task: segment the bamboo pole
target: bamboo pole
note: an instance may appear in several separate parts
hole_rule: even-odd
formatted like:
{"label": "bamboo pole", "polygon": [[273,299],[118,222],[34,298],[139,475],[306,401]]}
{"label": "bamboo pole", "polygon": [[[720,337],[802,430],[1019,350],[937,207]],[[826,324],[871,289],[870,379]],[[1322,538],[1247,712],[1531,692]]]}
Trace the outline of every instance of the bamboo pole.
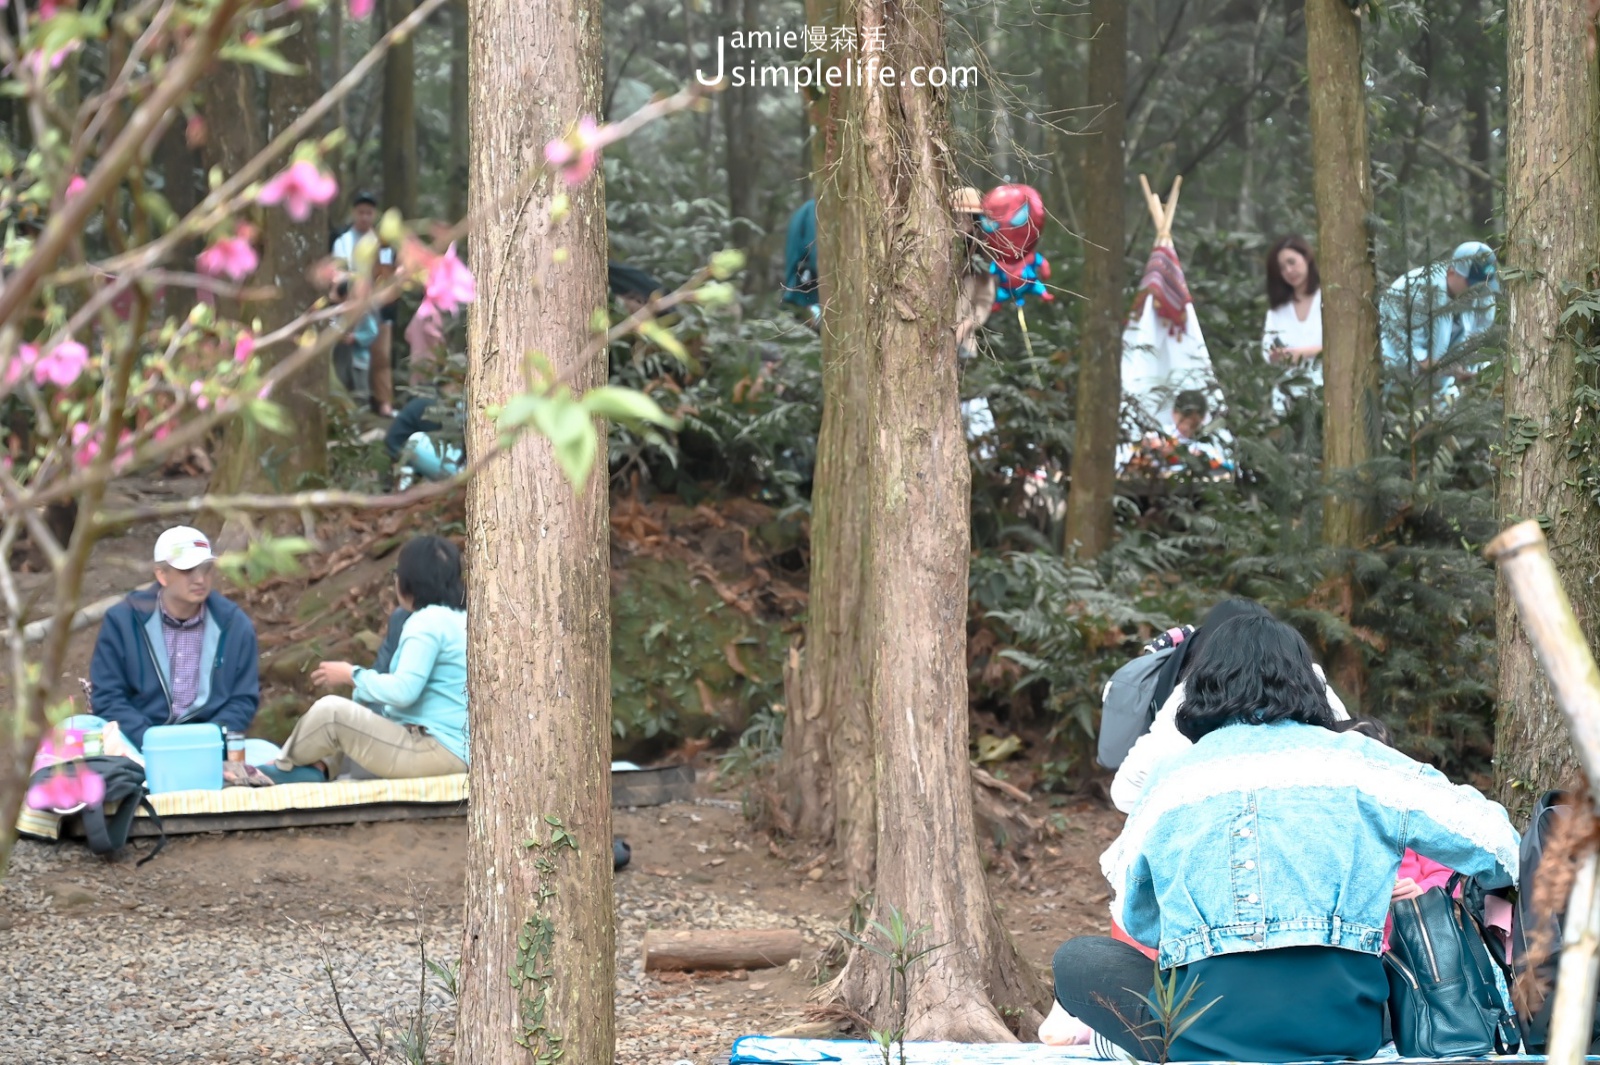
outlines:
{"label": "bamboo pole", "polygon": [[[1590,852],[1579,866],[1575,876],[1563,929],[1562,950],[1557,972],[1547,1050],[1549,1065],[1576,1065],[1585,1061],[1591,1040],[1596,988],[1600,980],[1600,892],[1597,888],[1597,869],[1600,865],[1600,853]],[[1584,920],[1574,919],[1577,914],[1584,914]]]}
{"label": "bamboo pole", "polygon": [[[1500,567],[1523,625],[1564,717],[1592,796],[1600,795],[1600,673],[1551,559],[1547,542],[1536,521],[1525,521],[1502,532],[1485,550],[1485,555]],[[1569,898],[1547,1050],[1549,1065],[1578,1065],[1586,1059],[1594,1018],[1596,990],[1600,983],[1600,892],[1597,888],[1600,855],[1591,852],[1580,865]]]}

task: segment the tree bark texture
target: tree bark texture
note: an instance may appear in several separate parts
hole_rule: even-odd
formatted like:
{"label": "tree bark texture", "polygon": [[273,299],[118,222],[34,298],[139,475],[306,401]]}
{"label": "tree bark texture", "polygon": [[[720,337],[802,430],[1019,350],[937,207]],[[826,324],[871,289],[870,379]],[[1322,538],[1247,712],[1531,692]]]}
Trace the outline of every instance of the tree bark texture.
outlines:
{"label": "tree bark texture", "polygon": [[[718,101],[724,133],[724,162],[730,217],[730,239],[733,246],[749,251],[754,247],[758,155],[762,140],[755,134],[754,123],[761,97],[757,92],[731,90],[720,94]],[[722,23],[726,31],[761,25],[761,19],[756,0],[720,0]],[[757,58],[748,52],[735,51],[734,55],[742,62]]]}
{"label": "tree bark texture", "polygon": [[[839,85],[814,101],[813,182],[817,195],[824,401],[814,482],[811,540],[810,613],[795,705],[790,708],[778,785],[793,830],[804,839],[835,842],[852,893],[870,888],[875,867],[876,827],[871,724],[868,712],[869,670],[865,608],[868,476],[863,459],[869,446],[868,321],[866,238],[867,194],[861,184],[861,166],[842,163],[841,151],[861,146],[844,135],[845,107],[856,90]],[[809,0],[808,25],[840,25],[837,0]]]}
{"label": "tree bark texture", "polygon": [[1084,284],[1088,303],[1077,365],[1076,421],[1064,534],[1064,550],[1076,548],[1080,558],[1093,558],[1110,545],[1113,531],[1113,502],[1116,486],[1115,454],[1118,442],[1121,395],[1122,328],[1127,310],[1124,252],[1125,198],[1124,155],[1127,17],[1125,0],[1091,0],[1090,15],[1094,30],[1091,38],[1088,83],[1093,119],[1084,148],[1085,251]]}
{"label": "tree bark texture", "polygon": [[[415,99],[415,51],[413,41],[408,36],[392,45],[384,60],[384,72],[381,129],[381,154],[384,189],[384,207],[398,209],[407,219],[417,216],[418,158]],[[412,13],[413,0],[383,0],[387,27],[397,25]]]}
{"label": "tree bark texture", "polygon": [[1348,488],[1348,479],[1377,453],[1381,430],[1375,270],[1367,221],[1373,206],[1359,19],[1343,0],[1307,0],[1305,8],[1309,81],[1313,192],[1318,218],[1318,261],[1321,274],[1325,381],[1324,477],[1332,487],[1324,503],[1324,542],[1338,548],[1355,548],[1365,540],[1372,517],[1362,493]]}
{"label": "tree bark texture", "polygon": [[[1600,108],[1595,61],[1585,58],[1583,0],[1513,0],[1507,11],[1509,58],[1505,268],[1509,272],[1505,388],[1506,445],[1501,461],[1497,511],[1505,524],[1536,517],[1545,528],[1554,562],[1590,645],[1594,647],[1600,615],[1600,588],[1596,588],[1596,559],[1600,557],[1600,513],[1583,488],[1582,467],[1596,463],[1593,441],[1573,455],[1574,436],[1596,411],[1580,408],[1574,392],[1580,384],[1595,385],[1593,368],[1579,368],[1572,336],[1558,321],[1565,303],[1563,285],[1595,286],[1588,272],[1600,258],[1600,167],[1593,125]],[[1577,767],[1568,731],[1501,577],[1497,598],[1499,694],[1496,740],[1496,781],[1501,799],[1516,815],[1525,812],[1542,791],[1566,783]],[[1517,442],[1530,422],[1538,427],[1537,438],[1525,448]]]}
{"label": "tree bark texture", "polygon": [[[327,430],[325,413],[330,377],[327,361],[317,360],[278,386],[271,398],[285,408],[292,434],[280,436],[234,419],[225,432],[211,484],[212,492],[291,491],[325,476]],[[303,76],[266,75],[265,129],[260,118],[255,70],[236,64],[225,65],[216,78],[209,125],[215,157],[230,175],[278,132],[291,124],[320,98],[322,91],[317,45],[313,23],[301,18],[299,31],[289,36],[280,47],[284,58],[307,71]],[[258,313],[267,332],[296,319],[322,295],[309,276],[311,266],[327,253],[328,211],[317,207],[304,223],[292,223],[280,213],[262,218],[260,267],[250,283],[273,285],[276,297],[245,310],[245,320]],[[232,546],[243,533],[229,522],[218,537],[223,546]],[[288,357],[293,349],[279,347],[265,354],[273,362]]]}
{"label": "tree bark texture", "polygon": [[[607,485],[602,437],[600,467],[576,490],[565,477],[547,439],[527,436],[471,483],[468,490],[469,690],[472,694],[471,791],[458,1053],[461,1065],[521,1065],[558,1059],[561,1065],[613,1065],[615,937],[611,858],[609,560]],[[603,181],[598,171],[574,189],[552,174],[528,183],[548,141],[564,134],[579,116],[599,113],[603,78],[600,0],[472,0],[469,29],[475,70],[471,88],[471,259],[479,290],[469,321],[468,452],[473,459],[494,446],[498,432],[484,410],[523,391],[525,359],[537,351],[579,391],[606,383],[605,352],[582,357],[592,315],[606,300],[606,246]],[[571,214],[554,226],[547,221],[557,195],[571,193]]]}
{"label": "tree bark texture", "polygon": [[[848,98],[840,129],[840,175],[847,193],[874,206],[860,219],[861,260],[867,275],[863,361],[870,395],[865,610],[871,666],[870,704],[877,803],[876,920],[884,923],[892,906],[913,926],[929,926],[923,945],[939,948],[912,968],[907,1000],[910,1039],[1012,1041],[1000,1009],[1016,1009],[1033,1025],[1045,994],[1021,963],[988,895],[977,844],[969,774],[967,681],[965,661],[970,536],[970,467],[959,409],[954,339],[955,239],[946,196],[954,171],[949,154],[948,100],[943,92],[902,83],[890,87],[871,78]],[[858,0],[853,14],[863,41],[879,26],[887,43],[882,61],[899,71],[938,64],[945,54],[939,0]],[[892,1027],[899,1015],[884,960],[857,947],[833,988],[843,1003],[877,1027]]]}

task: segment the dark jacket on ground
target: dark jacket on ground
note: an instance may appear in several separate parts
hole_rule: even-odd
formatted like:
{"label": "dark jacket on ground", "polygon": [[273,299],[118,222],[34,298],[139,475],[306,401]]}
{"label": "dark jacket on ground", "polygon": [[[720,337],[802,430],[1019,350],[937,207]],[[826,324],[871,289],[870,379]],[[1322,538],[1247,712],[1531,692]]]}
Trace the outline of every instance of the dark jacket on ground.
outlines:
{"label": "dark jacket on ground", "polygon": [[158,610],[158,585],[134,591],[106,613],[96,642],[90,671],[92,713],[118,724],[124,735],[140,748],[147,728],[164,724],[212,722],[229,731],[246,731],[259,706],[258,651],[255,629],[244,611],[214,590],[207,596],[205,650],[211,665],[202,674],[195,702],[177,723],[173,721],[166,648],[159,636],[159,617],[150,625]]}

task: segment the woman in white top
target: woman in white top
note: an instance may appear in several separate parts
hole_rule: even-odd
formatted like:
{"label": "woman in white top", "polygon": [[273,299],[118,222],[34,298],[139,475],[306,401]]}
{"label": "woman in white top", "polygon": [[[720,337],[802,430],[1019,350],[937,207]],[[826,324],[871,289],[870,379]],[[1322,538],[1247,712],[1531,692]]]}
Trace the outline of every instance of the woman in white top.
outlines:
{"label": "woman in white top", "polygon": [[1265,318],[1262,343],[1263,356],[1268,362],[1279,365],[1302,364],[1315,387],[1322,386],[1322,326],[1320,280],[1315,257],[1308,243],[1300,236],[1286,236],[1274,243],[1266,262],[1266,283],[1269,308]]}

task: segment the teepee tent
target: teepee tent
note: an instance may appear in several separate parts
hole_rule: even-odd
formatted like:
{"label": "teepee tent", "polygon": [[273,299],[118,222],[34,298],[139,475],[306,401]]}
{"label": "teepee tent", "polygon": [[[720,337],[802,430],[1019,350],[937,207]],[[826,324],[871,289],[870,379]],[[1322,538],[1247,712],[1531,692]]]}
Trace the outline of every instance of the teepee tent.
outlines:
{"label": "teepee tent", "polygon": [[1153,194],[1147,179],[1141,174],[1140,183],[1157,232],[1123,335],[1122,389],[1126,401],[1134,407],[1141,426],[1158,426],[1169,434],[1173,428],[1173,399],[1178,392],[1188,389],[1210,389],[1213,375],[1209,356],[1183,272],[1170,235],[1183,178],[1176,178],[1165,205]]}

